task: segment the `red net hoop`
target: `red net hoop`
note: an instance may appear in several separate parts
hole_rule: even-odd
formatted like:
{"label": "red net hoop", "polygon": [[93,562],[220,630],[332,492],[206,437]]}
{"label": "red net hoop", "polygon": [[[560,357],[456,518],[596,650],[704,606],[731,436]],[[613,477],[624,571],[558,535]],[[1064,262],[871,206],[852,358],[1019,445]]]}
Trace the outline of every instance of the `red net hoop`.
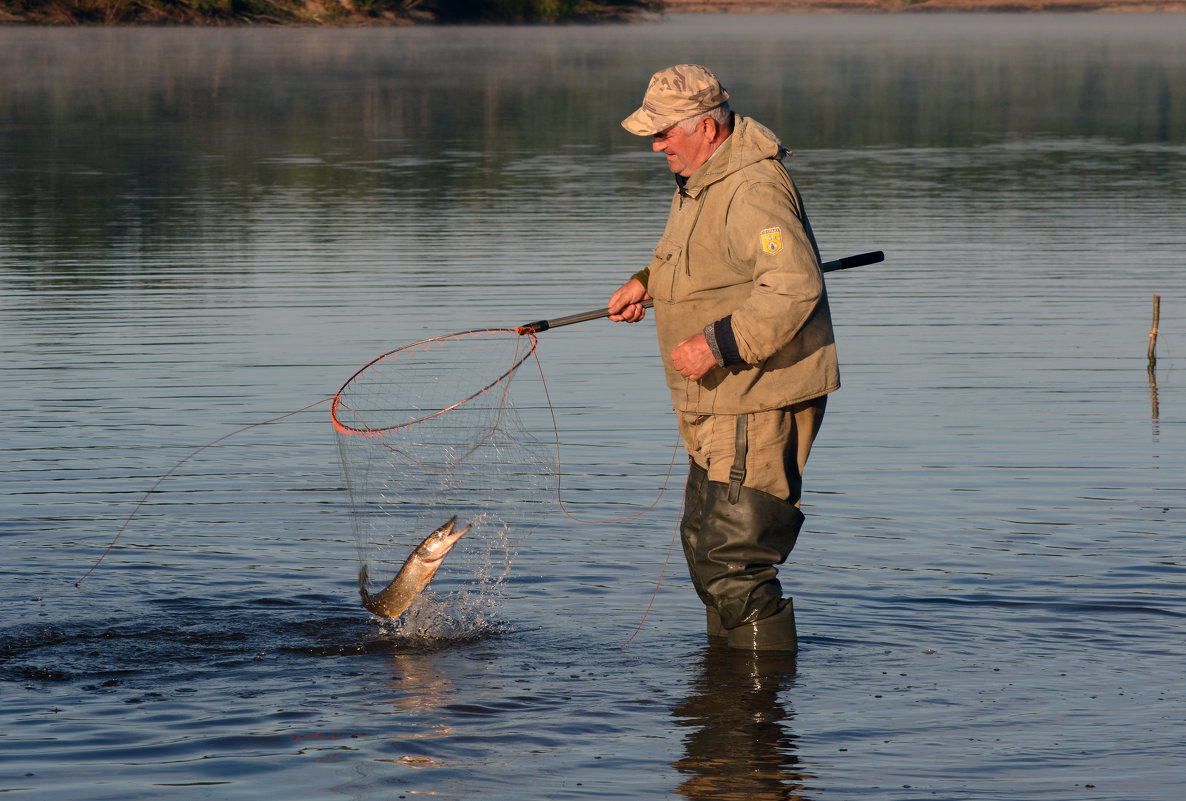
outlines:
{"label": "red net hoop", "polygon": [[[520,329],[481,329],[431,338],[397,348],[377,357],[354,374],[335,395],[331,408],[331,419],[338,434],[378,437],[397,429],[416,424],[458,408],[510,380],[516,370],[537,351],[538,339],[534,332],[523,333]],[[433,347],[445,348],[473,337],[506,335],[524,336],[530,342],[529,347],[514,349],[514,362],[503,373],[484,385],[483,370],[452,377],[457,389],[449,388],[421,397],[422,406],[417,408],[391,408],[390,374],[396,366],[391,363],[403,358],[402,381],[417,380],[412,371],[438,371],[442,369],[435,359],[417,359],[419,353],[432,351]],[[467,361],[472,361],[480,351],[505,350],[498,341],[493,348],[473,348]],[[461,395],[460,399],[449,402],[456,395]]]}

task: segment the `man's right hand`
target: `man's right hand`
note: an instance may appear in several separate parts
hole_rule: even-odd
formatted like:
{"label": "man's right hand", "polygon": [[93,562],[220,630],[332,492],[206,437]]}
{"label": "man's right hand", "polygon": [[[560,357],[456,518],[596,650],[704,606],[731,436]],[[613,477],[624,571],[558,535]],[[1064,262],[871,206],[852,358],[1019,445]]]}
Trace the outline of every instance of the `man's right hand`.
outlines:
{"label": "man's right hand", "polygon": [[612,294],[607,306],[610,313],[608,319],[615,322],[623,322],[633,323],[642,320],[645,316],[646,309],[640,304],[651,298],[642,283],[636,278],[632,278]]}

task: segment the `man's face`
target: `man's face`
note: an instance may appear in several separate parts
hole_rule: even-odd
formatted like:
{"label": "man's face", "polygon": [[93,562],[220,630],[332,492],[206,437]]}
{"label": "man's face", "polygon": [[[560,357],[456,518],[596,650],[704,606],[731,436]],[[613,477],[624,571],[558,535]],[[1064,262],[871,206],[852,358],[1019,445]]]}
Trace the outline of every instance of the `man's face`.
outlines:
{"label": "man's face", "polygon": [[713,151],[710,145],[711,138],[708,133],[705,119],[701,119],[692,133],[687,135],[678,124],[653,135],[652,147],[654,152],[663,152],[666,156],[669,168],[675,173],[683,177],[689,177],[706,161]]}

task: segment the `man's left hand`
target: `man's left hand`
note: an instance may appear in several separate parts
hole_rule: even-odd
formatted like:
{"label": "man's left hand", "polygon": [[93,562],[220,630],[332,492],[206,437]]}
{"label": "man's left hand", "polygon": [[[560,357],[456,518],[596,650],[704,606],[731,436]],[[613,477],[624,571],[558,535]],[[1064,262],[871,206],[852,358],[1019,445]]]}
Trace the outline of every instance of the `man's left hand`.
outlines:
{"label": "man's left hand", "polygon": [[698,381],[706,375],[714,368],[718,366],[716,359],[703,333],[699,333],[679,343],[671,353],[673,366],[682,376],[691,381]]}

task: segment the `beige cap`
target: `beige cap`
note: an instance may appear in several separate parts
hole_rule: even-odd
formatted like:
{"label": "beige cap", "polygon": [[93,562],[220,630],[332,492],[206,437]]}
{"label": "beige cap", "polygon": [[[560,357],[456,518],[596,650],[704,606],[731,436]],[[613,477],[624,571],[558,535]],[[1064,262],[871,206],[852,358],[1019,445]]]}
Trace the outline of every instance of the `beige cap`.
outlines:
{"label": "beige cap", "polygon": [[665,130],[681,121],[706,112],[726,102],[730,96],[713,73],[704,66],[686,64],[673,66],[656,73],[652,76],[640,108],[621,123],[628,132],[641,136],[649,136]]}

